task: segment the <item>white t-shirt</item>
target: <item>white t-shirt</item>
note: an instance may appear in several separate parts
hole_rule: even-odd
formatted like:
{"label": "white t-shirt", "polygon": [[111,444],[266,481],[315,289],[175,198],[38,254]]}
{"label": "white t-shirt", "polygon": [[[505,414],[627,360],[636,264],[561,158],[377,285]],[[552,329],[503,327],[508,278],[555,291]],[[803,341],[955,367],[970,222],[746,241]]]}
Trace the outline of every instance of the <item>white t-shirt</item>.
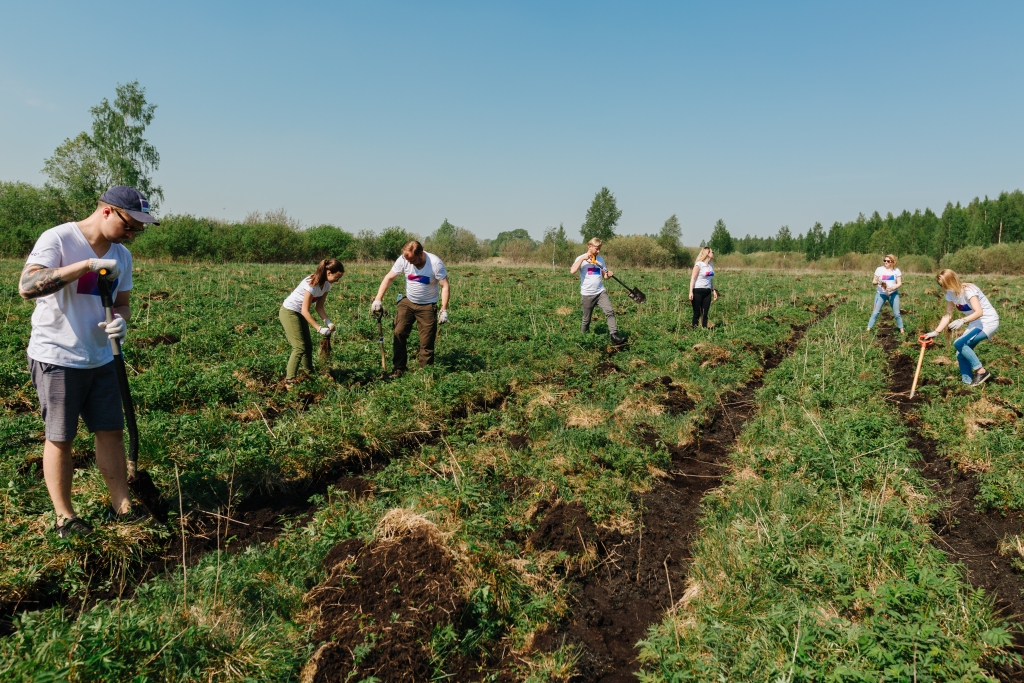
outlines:
{"label": "white t-shirt", "polygon": [[[593,296],[605,291],[604,280],[602,272],[602,267],[607,268],[604,259],[599,255],[595,258],[600,267],[587,261],[583,262],[580,268],[581,296]],[[588,254],[582,255],[589,258]]]}
{"label": "white t-shirt", "polygon": [[331,283],[325,279],[319,286],[315,287],[311,286],[310,282],[311,276],[304,278],[283,303],[283,307],[287,309],[301,314],[304,297],[306,291],[311,292],[311,308],[325,295],[331,290]]}
{"label": "white t-shirt", "polygon": [[694,289],[713,289],[713,285],[714,269],[712,264],[701,261],[697,261],[694,266],[699,269],[697,277],[694,282]]}
{"label": "white t-shirt", "polygon": [[406,296],[413,304],[425,304],[436,303],[438,299],[438,281],[443,280],[447,277],[445,265],[440,258],[430,252],[425,252],[426,258],[423,268],[417,268],[403,256],[398,257],[391,270],[399,274],[404,274],[406,282]]}
{"label": "white t-shirt", "polygon": [[963,294],[957,297],[953,291],[946,291],[946,300],[953,302],[957,309],[962,312],[965,316],[973,313],[973,309],[970,304],[970,298],[977,296],[982,308],[982,317],[970,322],[964,332],[965,334],[970,330],[979,328],[991,339],[999,326],[999,318],[998,314],[985,295],[976,285],[967,283]]}
{"label": "white t-shirt", "polygon": [[[27,351],[28,356],[37,361],[65,367],[84,369],[100,367],[112,361],[113,356],[109,340],[99,323],[106,320],[98,289],[98,273],[88,272],[80,278],[54,293],[36,298],[32,322],[32,330]],[[93,258],[116,259],[120,270],[120,277],[112,285],[112,298],[116,300],[117,292],[132,290],[132,255],[122,244],[112,244],[106,254],[99,258],[75,222],[69,222],[45,231],[40,235],[25,263],[36,264],[48,268],[62,267]]]}
{"label": "white t-shirt", "polygon": [[897,279],[902,277],[902,271],[897,268],[891,269],[883,267],[878,267],[873,274],[878,278],[879,282],[877,292],[885,294],[889,293],[890,287],[895,287]]}

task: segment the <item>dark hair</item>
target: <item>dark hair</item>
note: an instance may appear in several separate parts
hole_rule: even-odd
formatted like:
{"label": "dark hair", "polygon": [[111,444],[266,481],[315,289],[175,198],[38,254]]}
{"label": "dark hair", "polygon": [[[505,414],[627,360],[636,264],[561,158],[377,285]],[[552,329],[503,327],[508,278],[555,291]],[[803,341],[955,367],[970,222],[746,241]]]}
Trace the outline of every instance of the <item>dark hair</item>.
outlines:
{"label": "dark hair", "polygon": [[340,261],[334,258],[328,258],[320,261],[315,272],[310,277],[310,285],[314,287],[318,287],[325,281],[328,272],[335,273],[344,273],[344,266]]}
{"label": "dark hair", "polygon": [[402,249],[403,256],[407,253],[411,253],[411,255],[416,256],[423,252],[423,246],[420,242],[416,240],[412,240],[404,245]]}

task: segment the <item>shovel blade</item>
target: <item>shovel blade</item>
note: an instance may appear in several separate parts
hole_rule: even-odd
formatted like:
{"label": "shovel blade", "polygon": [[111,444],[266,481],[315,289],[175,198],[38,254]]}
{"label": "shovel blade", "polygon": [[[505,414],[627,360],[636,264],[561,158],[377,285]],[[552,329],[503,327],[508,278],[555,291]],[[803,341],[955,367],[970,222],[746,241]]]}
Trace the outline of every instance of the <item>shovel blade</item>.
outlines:
{"label": "shovel blade", "polygon": [[646,295],[637,288],[632,288],[634,289],[630,290],[628,296],[638,304],[643,304],[646,300]]}

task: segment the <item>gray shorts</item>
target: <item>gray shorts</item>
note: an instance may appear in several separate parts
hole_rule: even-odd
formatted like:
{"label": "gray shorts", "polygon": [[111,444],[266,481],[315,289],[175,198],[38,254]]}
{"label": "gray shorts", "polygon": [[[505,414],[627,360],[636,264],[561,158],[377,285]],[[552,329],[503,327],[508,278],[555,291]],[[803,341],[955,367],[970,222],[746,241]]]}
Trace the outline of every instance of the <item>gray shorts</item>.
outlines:
{"label": "gray shorts", "polygon": [[40,362],[29,358],[31,376],[39,397],[45,428],[46,439],[53,442],[64,442],[73,440],[77,432],[79,415],[84,419],[89,432],[123,430],[124,424],[120,394],[114,361],[98,368],[86,369],[71,368]]}

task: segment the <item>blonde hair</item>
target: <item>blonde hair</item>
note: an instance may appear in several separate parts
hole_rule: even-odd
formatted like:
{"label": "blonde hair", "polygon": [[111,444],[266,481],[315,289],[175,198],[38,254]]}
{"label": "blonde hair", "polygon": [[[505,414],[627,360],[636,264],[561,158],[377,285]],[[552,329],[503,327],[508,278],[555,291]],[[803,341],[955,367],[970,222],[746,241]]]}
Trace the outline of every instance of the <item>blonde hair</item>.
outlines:
{"label": "blonde hair", "polygon": [[960,278],[957,273],[949,269],[942,269],[937,275],[937,281],[943,289],[954,292],[958,296],[964,293],[965,285]]}
{"label": "blonde hair", "polygon": [[589,240],[587,244],[591,246],[600,248],[604,242],[600,239],[595,237]]}
{"label": "blonde hair", "polygon": [[703,247],[699,252],[696,259],[697,262],[702,262],[707,263],[706,258],[708,254],[712,252],[712,247]]}
{"label": "blonde hair", "polygon": [[892,254],[887,254],[883,257],[886,258],[891,259],[891,268],[895,268],[898,260],[896,256]]}

